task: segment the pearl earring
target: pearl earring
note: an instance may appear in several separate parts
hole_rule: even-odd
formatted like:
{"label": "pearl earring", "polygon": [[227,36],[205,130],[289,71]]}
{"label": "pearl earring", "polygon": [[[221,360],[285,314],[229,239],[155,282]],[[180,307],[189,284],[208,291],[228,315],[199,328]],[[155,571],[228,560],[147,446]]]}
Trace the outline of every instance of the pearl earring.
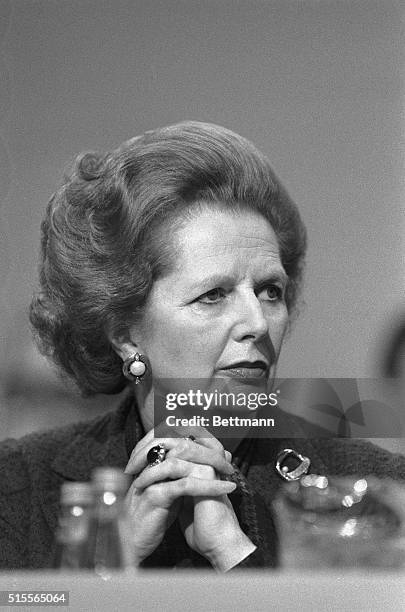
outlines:
{"label": "pearl earring", "polygon": [[125,377],[129,380],[133,381],[137,384],[141,383],[145,374],[147,370],[145,356],[136,352],[124,361],[122,368],[123,373]]}

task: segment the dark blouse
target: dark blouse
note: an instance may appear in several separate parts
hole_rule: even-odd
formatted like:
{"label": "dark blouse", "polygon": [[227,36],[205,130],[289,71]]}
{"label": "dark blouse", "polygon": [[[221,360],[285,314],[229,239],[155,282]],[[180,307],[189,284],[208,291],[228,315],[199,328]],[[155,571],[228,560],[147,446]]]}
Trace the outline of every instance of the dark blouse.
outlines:
{"label": "dark blouse", "polygon": [[[0,443],[0,568],[27,568],[34,569],[51,567],[55,551],[55,534],[59,509],[59,495],[61,483],[68,481],[85,481],[90,479],[91,471],[98,466],[106,465],[124,468],[136,443],[144,435],[132,397],[128,396],[118,410],[89,421],[41,433],[34,433],[17,440],[10,439]],[[230,497],[243,530],[259,548],[237,567],[276,567],[278,558],[276,529],[273,519],[272,502],[282,482],[275,469],[276,456],[283,448],[292,448],[310,458],[312,473],[331,475],[367,474],[405,480],[405,456],[394,455],[370,443],[354,440],[324,438],[314,439],[245,439],[238,448],[234,458],[237,474],[238,487]],[[208,561],[188,548],[176,521],[167,532],[163,541],[143,563],[143,567],[208,567]]]}

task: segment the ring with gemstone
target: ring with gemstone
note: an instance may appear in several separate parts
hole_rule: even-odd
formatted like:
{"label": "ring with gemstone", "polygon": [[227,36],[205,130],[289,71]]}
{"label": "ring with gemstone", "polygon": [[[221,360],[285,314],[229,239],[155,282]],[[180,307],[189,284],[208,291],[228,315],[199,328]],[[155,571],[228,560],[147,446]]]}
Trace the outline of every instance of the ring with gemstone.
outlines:
{"label": "ring with gemstone", "polygon": [[191,435],[184,437],[185,440],[189,440],[193,442],[195,442],[196,438],[192,435]]}
{"label": "ring with gemstone", "polygon": [[149,450],[147,454],[147,460],[149,467],[152,467],[158,465],[164,461],[166,453],[166,448],[164,444],[160,443]]}

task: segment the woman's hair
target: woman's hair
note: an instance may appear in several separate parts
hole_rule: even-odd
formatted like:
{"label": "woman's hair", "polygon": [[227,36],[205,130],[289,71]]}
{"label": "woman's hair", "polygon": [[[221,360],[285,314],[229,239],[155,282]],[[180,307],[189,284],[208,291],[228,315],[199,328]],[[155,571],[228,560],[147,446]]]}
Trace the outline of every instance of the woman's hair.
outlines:
{"label": "woman's hair", "polygon": [[281,260],[289,279],[286,300],[290,312],[295,305],[301,280],[306,243],[306,232],[295,205],[276,177],[267,160],[249,141],[222,127],[198,122],[185,122],[148,132],[125,142],[117,149],[106,154],[86,153],[78,156],[74,168],[51,198],[41,228],[40,290],[31,302],[30,317],[41,350],[74,379],[85,395],[120,392],[127,383],[121,372],[121,361],[111,346],[107,333],[122,333],[141,315],[154,280],[171,270],[176,256],[172,238],[189,210],[198,203],[236,210],[243,208],[257,211],[269,221],[278,239]]}

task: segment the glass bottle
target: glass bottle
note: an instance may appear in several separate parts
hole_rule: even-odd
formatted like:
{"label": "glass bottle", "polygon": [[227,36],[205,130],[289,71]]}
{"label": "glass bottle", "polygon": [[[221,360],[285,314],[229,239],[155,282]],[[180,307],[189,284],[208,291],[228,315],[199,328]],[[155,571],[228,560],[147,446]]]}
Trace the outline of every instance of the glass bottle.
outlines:
{"label": "glass bottle", "polygon": [[62,484],[60,501],[61,507],[56,535],[56,549],[53,567],[65,570],[80,570],[84,564],[88,534],[89,522],[93,501],[93,490],[90,483],[80,482],[70,482]]}
{"label": "glass bottle", "polygon": [[94,494],[94,503],[90,519],[84,563],[85,568],[92,570],[101,577],[107,579],[116,571],[131,570],[135,568],[133,548],[131,544],[128,521],[125,506],[125,497],[129,484],[128,476],[116,468],[104,467],[95,469],[92,475],[92,482]]}

